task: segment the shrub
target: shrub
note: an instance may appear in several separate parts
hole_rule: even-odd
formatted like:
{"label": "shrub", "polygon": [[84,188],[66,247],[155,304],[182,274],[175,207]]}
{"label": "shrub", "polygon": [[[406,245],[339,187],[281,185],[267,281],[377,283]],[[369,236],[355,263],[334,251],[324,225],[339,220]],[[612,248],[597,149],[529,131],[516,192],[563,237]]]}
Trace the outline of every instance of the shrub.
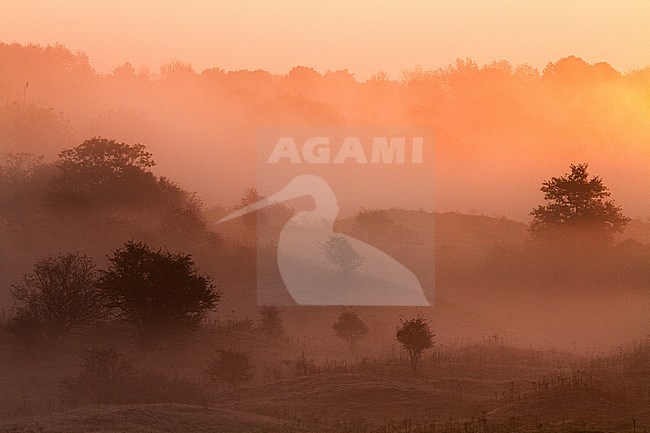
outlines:
{"label": "shrub", "polygon": [[88,351],[82,363],[80,372],[75,375],[66,377],[62,381],[65,393],[65,399],[75,404],[94,404],[174,403],[195,404],[204,404],[206,400],[203,390],[199,384],[176,377],[171,377],[155,370],[137,368],[137,358],[128,358],[112,349],[105,350],[93,349]]}
{"label": "shrub", "polygon": [[250,358],[247,354],[242,352],[221,350],[217,357],[211,360],[205,371],[205,374],[208,380],[214,387],[221,383],[226,383],[229,388],[239,385],[250,377],[252,368]]}
{"label": "shrub", "polygon": [[278,338],[284,333],[282,312],[281,309],[273,305],[267,305],[265,306],[259,306],[258,311],[260,316],[259,325],[261,329],[268,338]]}
{"label": "shrub", "polygon": [[305,357],[307,356],[303,353],[295,360],[284,360],[284,364],[288,367],[295,377],[301,377],[314,375],[319,373],[320,369],[315,363],[313,359]]}

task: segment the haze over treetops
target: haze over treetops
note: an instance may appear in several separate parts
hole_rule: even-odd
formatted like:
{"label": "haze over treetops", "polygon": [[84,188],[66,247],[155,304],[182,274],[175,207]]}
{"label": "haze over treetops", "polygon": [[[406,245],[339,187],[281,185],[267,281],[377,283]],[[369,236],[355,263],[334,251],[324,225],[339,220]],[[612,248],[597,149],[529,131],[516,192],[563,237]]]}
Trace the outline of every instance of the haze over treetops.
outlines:
{"label": "haze over treetops", "polygon": [[[541,198],[540,181],[565,170],[569,163],[589,163],[592,171],[601,175],[626,213],[633,218],[649,218],[650,202],[645,193],[650,185],[647,170],[650,160],[650,100],[647,89],[650,84],[650,68],[622,74],[607,63],[590,64],[573,55],[551,62],[541,71],[527,65],[514,65],[504,60],[481,64],[467,58],[443,68],[406,70],[396,80],[380,73],[362,81],[345,69],[321,73],[309,67],[298,66],[281,75],[259,70],[226,71],[216,67],[199,71],[179,59],[166,62],[155,72],[126,63],[107,73],[97,73],[87,55],[61,46],[2,44],[0,48],[0,92],[5,104],[0,113],[1,151],[37,152],[52,160],[60,150],[97,135],[131,143],[143,142],[156,156],[157,170],[203,196],[208,204],[236,202],[246,188],[255,184],[255,158],[258,128],[271,125],[418,125],[432,128],[435,138],[426,150],[435,152],[434,164],[421,181],[436,183],[436,208],[441,211],[457,210],[529,220],[528,213]],[[369,200],[341,206],[344,215],[356,212],[358,206],[374,207],[386,205]],[[393,205],[418,208],[417,197],[405,193]],[[378,182],[378,189],[389,187]]]}

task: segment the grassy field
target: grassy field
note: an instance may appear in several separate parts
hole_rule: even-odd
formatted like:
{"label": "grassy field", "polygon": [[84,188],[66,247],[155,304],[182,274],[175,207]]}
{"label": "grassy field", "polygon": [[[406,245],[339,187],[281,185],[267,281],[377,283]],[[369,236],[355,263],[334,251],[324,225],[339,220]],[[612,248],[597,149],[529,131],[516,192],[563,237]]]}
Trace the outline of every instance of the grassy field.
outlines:
{"label": "grassy field", "polygon": [[[176,404],[69,405],[61,401],[60,378],[47,372],[71,360],[61,354],[30,361],[29,373],[19,376],[3,374],[0,432],[343,432],[569,432],[590,431],[645,432],[650,426],[650,347],[643,343],[619,349],[606,356],[587,358],[559,352],[516,349],[495,340],[454,347],[440,348],[422,359],[418,375],[413,377],[401,356],[334,363],[315,359],[316,370],[306,375],[293,374],[287,369],[281,371],[282,378],[276,380],[259,374],[241,386],[207,391],[209,398],[201,405]],[[176,355],[157,355],[160,364],[177,362]],[[269,357],[268,347],[261,345],[255,351],[260,358]],[[199,379],[199,372],[189,367],[183,374]],[[30,395],[14,398],[26,390],[39,390]]]}
{"label": "grassy field", "polygon": [[[45,341],[25,352],[6,332],[0,330],[0,432],[298,432],[375,433],[602,432],[646,432],[650,427],[650,343],[647,339],[649,294],[634,288],[617,290],[596,287],[568,290],[479,285],[460,286],[476,257],[485,257],[503,242],[520,243],[526,227],[503,219],[453,214],[436,215],[436,253],[444,253],[435,274],[426,268],[422,273],[436,283],[435,306],[425,313],[436,335],[434,348],[424,355],[414,376],[394,334],[401,317],[411,317],[418,312],[411,308],[366,308],[358,310],[370,331],[354,352],[333,334],[332,323],[342,311],[341,307],[283,308],[285,335],[272,340],[258,330],[254,288],[246,281],[224,287],[224,302],[197,335],[179,344],[148,352],[138,348],[128,331],[111,322],[53,342]],[[62,380],[78,374],[87,349],[113,349],[136,362],[149,380],[138,385],[147,388],[147,396],[104,405],[92,398],[70,399]],[[219,349],[246,352],[253,367],[251,377],[237,386],[209,386],[204,373],[209,361]],[[433,215],[413,211],[399,218],[425,218],[419,225],[433,224]],[[385,247],[397,256],[404,247],[394,243]],[[431,248],[433,238],[423,244],[415,243],[408,248]],[[302,359],[309,368],[298,371],[294,365]],[[638,223],[639,238],[650,225]]]}

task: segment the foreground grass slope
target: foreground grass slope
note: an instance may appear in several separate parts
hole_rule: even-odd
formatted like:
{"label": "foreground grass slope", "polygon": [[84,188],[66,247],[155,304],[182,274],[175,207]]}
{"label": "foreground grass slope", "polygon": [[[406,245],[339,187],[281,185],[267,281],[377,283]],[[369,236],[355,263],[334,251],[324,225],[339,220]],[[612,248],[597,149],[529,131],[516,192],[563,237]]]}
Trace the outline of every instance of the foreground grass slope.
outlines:
{"label": "foreground grass slope", "polygon": [[620,350],[607,357],[580,358],[567,354],[526,350],[487,344],[478,344],[439,353],[424,362],[417,378],[410,376],[406,365],[398,359],[379,362],[364,361],[340,371],[328,371],[265,383],[251,384],[236,388],[214,390],[210,402],[197,406],[179,404],[95,405],[47,412],[29,409],[0,421],[0,431],[17,433],[136,432],[294,432],[298,433],[319,432],[379,433],[406,432],[580,432],[643,432],[650,428],[650,346],[642,343],[631,350]]}

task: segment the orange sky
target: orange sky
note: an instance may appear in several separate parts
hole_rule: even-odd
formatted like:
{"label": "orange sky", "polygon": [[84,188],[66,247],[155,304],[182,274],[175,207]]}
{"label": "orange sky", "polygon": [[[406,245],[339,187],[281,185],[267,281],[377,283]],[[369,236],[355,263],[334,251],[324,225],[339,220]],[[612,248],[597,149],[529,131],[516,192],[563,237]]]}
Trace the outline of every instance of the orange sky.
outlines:
{"label": "orange sky", "polygon": [[527,63],[542,69],[549,61],[573,54],[580,56],[589,62],[606,61],[623,72],[650,65],[650,1],[641,0],[620,2],[563,0],[525,1],[395,1],[381,0],[362,2],[331,0],[318,2],[286,1],[127,1],[121,0],[99,1],[70,0],[64,1],[0,1],[0,41],[45,44],[61,43],[72,49],[85,51],[99,72],[107,72],[128,60],[137,66],[146,65],[157,71],[160,64],[172,58],[191,62],[198,71],[215,66],[228,70],[260,68],[283,74],[299,63],[322,71],[348,68],[361,80],[380,70],[387,71],[392,78],[399,78],[401,71],[421,65],[426,69],[444,66],[459,58],[470,57],[481,64],[505,58],[514,64]]}

